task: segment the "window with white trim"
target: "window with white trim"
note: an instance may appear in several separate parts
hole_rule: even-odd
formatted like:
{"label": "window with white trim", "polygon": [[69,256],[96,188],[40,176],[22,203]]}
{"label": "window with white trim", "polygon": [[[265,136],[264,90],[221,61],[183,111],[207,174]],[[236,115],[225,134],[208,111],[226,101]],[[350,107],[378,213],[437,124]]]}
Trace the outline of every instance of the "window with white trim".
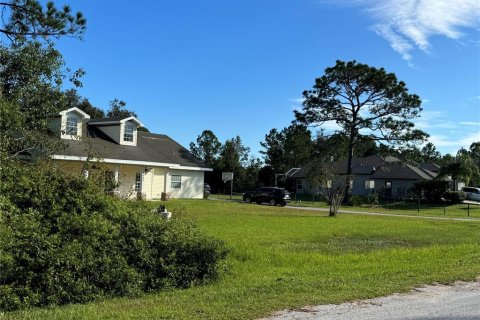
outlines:
{"label": "window with white trim", "polygon": [[134,140],[134,125],[132,124],[126,123],[124,129],[124,139],[122,139],[126,142],[133,142]]}
{"label": "window with white trim", "polygon": [[141,192],[142,190],[142,172],[137,172],[135,178],[135,191],[137,192]]}
{"label": "window with white trim", "polygon": [[68,135],[77,135],[78,131],[78,121],[76,118],[72,117],[67,117],[66,122],[66,127],[65,134]]}
{"label": "window with white trim", "polygon": [[374,189],[374,180],[365,180],[365,189]]}
{"label": "window with white trim", "polygon": [[171,188],[180,189],[181,187],[181,175],[172,175],[171,178]]}

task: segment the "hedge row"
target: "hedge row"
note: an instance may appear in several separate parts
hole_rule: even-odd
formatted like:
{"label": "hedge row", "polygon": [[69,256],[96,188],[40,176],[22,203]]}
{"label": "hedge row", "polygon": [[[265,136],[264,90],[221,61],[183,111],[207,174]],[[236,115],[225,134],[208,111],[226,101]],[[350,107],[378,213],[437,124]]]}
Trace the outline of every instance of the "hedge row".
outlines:
{"label": "hedge row", "polygon": [[0,204],[0,310],[12,310],[28,307],[87,302],[100,297],[130,295],[176,287],[186,287],[207,282],[218,277],[227,253],[223,243],[202,234],[192,222],[181,218],[166,221],[157,214],[150,211],[144,202],[130,202],[106,196],[93,180],[62,175],[50,165],[42,166],[21,165],[13,162],[4,162],[1,167]]}

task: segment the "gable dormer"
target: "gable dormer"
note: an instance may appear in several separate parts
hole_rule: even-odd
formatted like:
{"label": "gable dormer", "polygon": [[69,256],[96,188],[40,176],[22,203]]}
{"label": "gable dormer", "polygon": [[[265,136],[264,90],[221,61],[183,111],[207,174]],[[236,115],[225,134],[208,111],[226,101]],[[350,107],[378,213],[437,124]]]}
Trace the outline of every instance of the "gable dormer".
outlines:
{"label": "gable dormer", "polygon": [[90,119],[90,116],[79,108],[74,107],[69,109],[61,111],[56,118],[51,121],[51,126],[54,131],[60,131],[60,137],[63,139],[78,139],[82,137],[83,132],[83,126],[82,124],[83,120]]}
{"label": "gable dormer", "polygon": [[137,137],[138,127],[144,127],[143,123],[136,118],[132,116],[126,118],[122,119],[114,119],[110,118],[104,119],[95,119],[88,122],[88,126],[93,126],[105,134],[117,143],[121,145],[137,146]]}

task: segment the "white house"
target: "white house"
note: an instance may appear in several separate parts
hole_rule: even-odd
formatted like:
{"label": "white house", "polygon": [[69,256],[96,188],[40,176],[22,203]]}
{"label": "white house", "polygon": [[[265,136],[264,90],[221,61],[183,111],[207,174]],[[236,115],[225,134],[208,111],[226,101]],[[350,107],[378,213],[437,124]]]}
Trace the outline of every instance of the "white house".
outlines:
{"label": "white house", "polygon": [[131,116],[123,119],[90,119],[89,115],[77,108],[72,108],[61,112],[51,121],[51,128],[56,132],[60,132],[60,137],[64,140],[66,148],[53,156],[61,170],[77,174],[82,174],[88,177],[91,166],[86,166],[87,161],[91,163],[101,163],[108,171],[118,185],[115,191],[120,196],[130,198],[141,197],[148,200],[159,199],[166,193],[173,198],[202,198],[204,186],[204,172],[213,170],[196,158],[186,149],[166,135],[148,133],[137,129],[144,126],[137,118]]}

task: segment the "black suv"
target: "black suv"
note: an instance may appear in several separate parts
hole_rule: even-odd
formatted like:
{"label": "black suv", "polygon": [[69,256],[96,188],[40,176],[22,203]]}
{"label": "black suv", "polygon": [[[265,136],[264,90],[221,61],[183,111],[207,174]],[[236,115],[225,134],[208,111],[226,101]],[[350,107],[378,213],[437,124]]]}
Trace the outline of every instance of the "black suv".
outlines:
{"label": "black suv", "polygon": [[290,196],[289,192],[282,188],[272,187],[263,187],[253,191],[247,192],[243,194],[243,201],[247,203],[255,202],[259,204],[266,202],[273,206],[279,204],[284,207],[290,200]]}

